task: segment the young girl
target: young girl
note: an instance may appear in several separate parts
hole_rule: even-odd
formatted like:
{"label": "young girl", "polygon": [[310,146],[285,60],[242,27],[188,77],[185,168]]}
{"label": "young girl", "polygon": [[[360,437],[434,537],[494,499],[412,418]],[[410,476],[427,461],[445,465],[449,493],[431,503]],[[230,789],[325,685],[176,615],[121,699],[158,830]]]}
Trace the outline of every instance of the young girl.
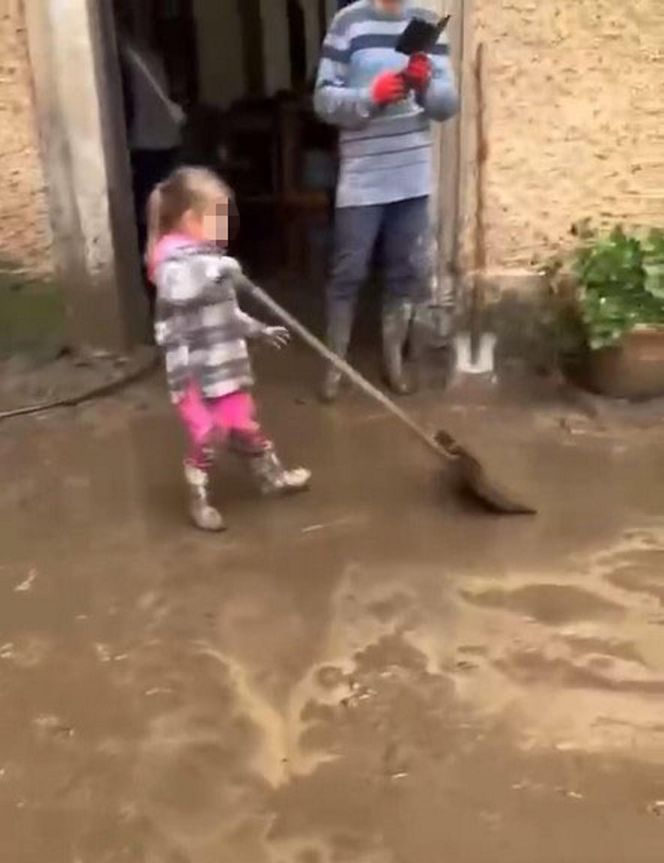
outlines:
{"label": "young girl", "polygon": [[156,339],[165,355],[168,384],[173,402],[188,433],[190,449],[183,468],[190,495],[190,515],[196,527],[208,531],[224,530],[223,517],[209,502],[209,476],[215,447],[225,441],[246,461],[263,494],[278,494],[304,490],[309,486],[310,472],[304,469],[285,470],[255,418],[255,406],[250,391],[254,382],[246,340],[257,337],[279,349],[289,340],[288,330],[263,324],[239,310],[233,279],[241,272],[238,262],[224,254],[228,243],[230,192],[214,174],[200,168],[180,168],[153,190],[148,207],[149,234],[148,259],[150,277],[157,290],[156,317]]}

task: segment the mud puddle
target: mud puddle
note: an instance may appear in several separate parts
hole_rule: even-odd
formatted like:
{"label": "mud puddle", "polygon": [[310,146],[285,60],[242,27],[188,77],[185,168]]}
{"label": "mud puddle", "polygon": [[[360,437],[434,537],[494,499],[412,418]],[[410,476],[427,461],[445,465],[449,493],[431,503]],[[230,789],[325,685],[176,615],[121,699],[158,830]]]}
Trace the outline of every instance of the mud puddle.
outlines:
{"label": "mud puddle", "polygon": [[0,563],[0,859],[27,863],[341,863],[563,861],[648,863],[661,860],[664,741],[661,565],[664,558],[664,489],[653,466],[664,457],[664,446],[649,436],[618,445],[612,438],[575,438],[523,411],[456,412],[418,400],[412,408],[433,426],[449,422],[498,464],[504,459],[516,487],[536,496],[542,514],[535,520],[499,520],[470,511],[448,494],[439,469],[380,415],[355,397],[325,413],[291,379],[286,365],[277,367],[264,399],[264,415],[288,459],[312,465],[317,481],[309,497],[280,503],[257,501],[237,464],[223,460],[216,485],[232,531],[222,538],[194,535],[182,517],[178,433],[156,382],[102,405],[0,428],[2,556]]}

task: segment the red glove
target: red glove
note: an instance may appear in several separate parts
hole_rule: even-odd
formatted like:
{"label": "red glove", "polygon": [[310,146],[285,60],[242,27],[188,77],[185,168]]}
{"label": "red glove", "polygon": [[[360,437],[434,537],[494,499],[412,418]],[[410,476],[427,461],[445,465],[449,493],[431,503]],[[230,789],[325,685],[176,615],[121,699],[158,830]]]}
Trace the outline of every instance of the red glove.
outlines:
{"label": "red glove", "polygon": [[371,93],[374,102],[378,105],[382,106],[398,102],[404,99],[407,94],[407,88],[406,83],[402,74],[394,72],[384,72],[377,76],[372,84]]}
{"label": "red glove", "polygon": [[418,53],[411,56],[410,60],[403,74],[408,85],[418,92],[423,92],[428,86],[431,80],[432,74],[432,64],[430,59],[425,53]]}

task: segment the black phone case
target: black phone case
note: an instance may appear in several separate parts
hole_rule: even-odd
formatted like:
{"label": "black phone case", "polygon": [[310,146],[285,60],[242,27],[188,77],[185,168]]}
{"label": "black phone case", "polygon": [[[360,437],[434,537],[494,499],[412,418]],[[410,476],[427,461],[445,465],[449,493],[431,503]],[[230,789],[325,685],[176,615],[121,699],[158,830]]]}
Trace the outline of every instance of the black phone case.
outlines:
{"label": "black phone case", "polygon": [[441,34],[446,28],[451,16],[444,16],[436,25],[419,18],[413,18],[405,29],[396,46],[397,51],[408,56],[418,53],[431,53]]}

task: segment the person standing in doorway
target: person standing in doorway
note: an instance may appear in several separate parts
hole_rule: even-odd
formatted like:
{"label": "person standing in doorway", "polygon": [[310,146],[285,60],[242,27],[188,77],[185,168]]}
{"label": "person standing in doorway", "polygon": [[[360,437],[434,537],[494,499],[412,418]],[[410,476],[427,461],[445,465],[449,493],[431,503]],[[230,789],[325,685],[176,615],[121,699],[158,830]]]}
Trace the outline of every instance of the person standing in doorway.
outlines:
{"label": "person standing in doorway", "polygon": [[[315,108],[321,119],[340,128],[340,171],[337,189],[333,265],[327,292],[327,318],[328,346],[344,358],[350,342],[357,297],[368,273],[377,242],[382,239],[384,283],[382,322],[384,369],[391,390],[400,395],[412,389],[404,370],[403,356],[415,302],[426,298],[432,272],[429,203],[433,178],[433,159],[430,121],[444,121],[457,113],[459,101],[444,33],[430,55],[418,54],[408,59],[394,50],[398,40],[413,16],[436,23],[438,16],[408,0],[356,0],[336,14],[324,41],[315,94]],[[331,367],[324,378],[321,397],[329,403],[337,398],[342,376]]]}
{"label": "person standing in doorway", "polygon": [[120,30],[119,45],[133,183],[135,206],[141,256],[145,252],[147,236],[146,209],[151,192],[176,166],[182,142],[182,131],[185,120],[184,110],[168,96],[168,84],[164,64],[158,53],[151,47],[146,39],[133,36],[126,30]]}

